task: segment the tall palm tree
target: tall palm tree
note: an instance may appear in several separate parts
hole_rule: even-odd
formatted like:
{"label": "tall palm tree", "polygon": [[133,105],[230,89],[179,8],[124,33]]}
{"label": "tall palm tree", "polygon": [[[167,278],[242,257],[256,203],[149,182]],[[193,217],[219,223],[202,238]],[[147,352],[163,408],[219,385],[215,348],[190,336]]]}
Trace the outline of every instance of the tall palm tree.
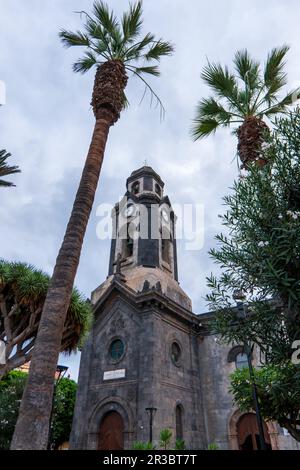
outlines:
{"label": "tall palm tree", "polygon": [[201,100],[197,107],[192,133],[195,140],[205,137],[213,133],[220,127],[226,127],[233,125],[238,138],[238,154],[244,167],[247,168],[250,162],[255,161],[262,165],[266,163],[260,157],[261,146],[268,131],[268,127],[263,118],[269,118],[279,113],[284,113],[287,109],[298,97],[300,88],[289,92],[283,97],[278,97],[287,83],[287,75],[284,70],[285,64],[285,57],[290,47],[284,45],[271,51],[263,68],[249,54],[247,50],[238,51],[233,59],[235,73],[231,73],[227,66],[223,67],[219,64],[209,63],[203,70],[201,75],[203,80],[207,83],[214,93],[214,96]]}
{"label": "tall palm tree", "polygon": [[151,33],[141,36],[142,18],[142,5],[140,1],[130,7],[129,12],[124,14],[120,23],[104,2],[94,1],[92,15],[82,12],[85,19],[84,32],[61,31],[60,36],[65,46],[85,46],[85,54],[74,66],[74,71],[84,73],[95,66],[96,72],[92,102],[96,122],[92,140],[71,215],[56,263],[41,318],[28,380],[24,393],[12,444],[12,449],[46,449],[52,400],[54,377],[65,318],[69,305],[75,276],[79,262],[84,236],[91,211],[98,182],[106,143],[111,126],[118,121],[121,111],[127,103],[125,92],[129,73],[140,78],[153,94],[152,88],[144,79],[144,74],[159,76],[157,63],[161,57],[172,53],[173,47],[168,43],[154,37]]}
{"label": "tall palm tree", "polygon": [[18,166],[9,166],[7,163],[7,159],[12,156],[11,155],[11,154],[6,152],[6,150],[0,150],[0,187],[9,187],[16,186],[11,182],[9,182],[2,179],[2,178],[13,174],[20,173],[20,170]]}

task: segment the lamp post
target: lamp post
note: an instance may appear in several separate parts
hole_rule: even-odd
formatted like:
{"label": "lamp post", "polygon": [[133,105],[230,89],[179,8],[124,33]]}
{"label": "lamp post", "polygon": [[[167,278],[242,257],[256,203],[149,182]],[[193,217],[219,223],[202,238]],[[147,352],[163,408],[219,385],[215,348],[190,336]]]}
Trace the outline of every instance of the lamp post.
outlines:
{"label": "lamp post", "polygon": [[149,407],[145,409],[149,417],[149,442],[152,443],[153,437],[153,419],[155,414],[157,410],[157,408],[153,407]]}
{"label": "lamp post", "polygon": [[[252,355],[253,347],[247,342],[249,341],[244,341],[244,350],[247,356],[248,367],[251,385],[252,389],[252,393],[255,410],[258,428],[259,434],[259,438],[261,450],[267,450],[266,445],[264,434],[263,422],[260,410],[258,399],[257,386],[256,386],[254,374],[252,362]],[[245,297],[242,291],[236,290],[233,294],[233,298],[236,302],[237,312],[237,317],[238,321],[244,320],[247,318],[247,314],[244,302]]]}
{"label": "lamp post", "polygon": [[52,450],[52,425],[53,413],[55,396],[56,396],[57,387],[62,378],[64,378],[65,375],[68,369],[68,367],[67,366],[57,365],[55,377],[55,382],[53,394],[51,412],[50,416],[49,429],[48,446],[48,450]]}

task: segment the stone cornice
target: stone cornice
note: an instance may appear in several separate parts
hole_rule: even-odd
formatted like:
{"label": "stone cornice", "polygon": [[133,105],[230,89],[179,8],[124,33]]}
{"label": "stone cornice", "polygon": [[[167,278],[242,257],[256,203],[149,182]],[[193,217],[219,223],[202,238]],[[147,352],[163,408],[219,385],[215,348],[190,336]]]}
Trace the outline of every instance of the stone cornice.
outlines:
{"label": "stone cornice", "polygon": [[170,315],[187,325],[198,333],[200,333],[202,329],[200,325],[202,319],[198,316],[178,304],[170,299],[162,293],[154,289],[144,292],[137,293],[126,285],[122,280],[115,276],[110,285],[101,296],[93,307],[96,316],[100,309],[103,310],[106,302],[109,300],[114,292],[131,304],[138,310],[146,309],[154,307],[157,313],[166,314]]}

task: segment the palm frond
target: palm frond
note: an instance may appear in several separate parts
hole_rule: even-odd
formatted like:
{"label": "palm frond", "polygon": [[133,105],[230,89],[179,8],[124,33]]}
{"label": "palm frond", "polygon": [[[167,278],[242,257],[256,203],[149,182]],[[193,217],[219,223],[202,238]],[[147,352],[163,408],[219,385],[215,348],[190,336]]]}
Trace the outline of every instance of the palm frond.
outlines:
{"label": "palm frond", "polygon": [[111,50],[114,58],[119,59],[126,44],[124,41],[123,35],[122,34],[118,28],[116,31],[115,29],[110,45],[111,43]]}
{"label": "palm frond", "polygon": [[95,54],[89,51],[87,51],[86,53],[85,51],[85,56],[77,61],[77,62],[73,64],[73,71],[77,73],[81,73],[83,74],[85,73],[98,63]]}
{"label": "palm frond", "polygon": [[75,33],[65,30],[61,30],[59,33],[59,37],[60,37],[62,42],[65,47],[80,46],[84,46],[89,47],[90,45],[90,41],[87,35],[84,34],[79,31]]}
{"label": "palm frond", "polygon": [[116,31],[119,30],[119,25],[118,21],[113,12],[113,11],[110,12],[107,4],[101,1],[95,1],[93,7],[93,13],[95,17],[105,30],[110,33],[111,36],[113,37]]}
{"label": "palm frond", "polygon": [[165,56],[170,55],[174,52],[174,48],[169,42],[165,42],[161,40],[158,40],[155,44],[151,46],[148,52],[143,56],[147,61],[154,60],[159,61],[162,56]]}
{"label": "palm frond", "polygon": [[145,48],[147,46],[154,42],[155,38],[154,34],[148,33],[143,37],[143,39],[142,40],[126,49],[125,50],[123,54],[123,58],[124,62],[129,62],[135,59],[139,59],[141,56],[142,52]]}
{"label": "palm frond", "polygon": [[290,92],[281,100],[272,106],[266,109],[261,111],[262,116],[264,114],[268,116],[286,112],[288,107],[292,105],[299,99],[300,95],[300,88],[298,88]]}
{"label": "palm frond", "polygon": [[110,60],[110,56],[107,50],[107,45],[101,40],[96,40],[93,49],[94,52],[102,57],[107,60]]}
{"label": "palm frond", "polygon": [[211,64],[209,63],[203,70],[201,74],[202,79],[211,87],[220,98],[226,98],[231,104],[235,108],[241,113],[245,113],[245,110],[243,110],[241,104],[238,99],[238,87],[236,79],[234,75],[230,73],[227,67],[222,68],[221,64]]}
{"label": "palm frond", "polygon": [[131,42],[140,34],[142,23],[143,23],[142,18],[142,2],[138,1],[135,5],[130,5],[129,13],[124,13],[122,19],[122,29],[125,42]]}
{"label": "palm frond", "polygon": [[14,184],[10,182],[5,181],[1,179],[0,180],[0,187],[15,187],[15,184]]}
{"label": "palm frond", "polygon": [[252,90],[258,85],[259,81],[259,63],[252,59],[246,49],[235,52],[236,53],[233,61],[237,72],[239,77],[243,80],[250,90]]}
{"label": "palm frond", "polygon": [[285,45],[281,47],[273,49],[268,56],[267,61],[265,65],[264,72],[264,80],[265,86],[269,92],[270,96],[271,96],[278,92],[287,82],[287,76],[284,71],[285,63],[284,59],[286,55],[289,50],[289,46]]}
{"label": "palm frond", "polygon": [[160,72],[158,66],[146,66],[144,67],[132,67],[135,71],[141,74],[143,73],[153,75],[158,77],[159,75],[160,77]]}
{"label": "palm frond", "polygon": [[199,103],[197,107],[197,115],[198,119],[209,118],[217,119],[220,122],[229,122],[234,116],[243,119],[243,117],[235,114],[226,109],[212,97],[206,99],[202,99]]}
{"label": "palm frond", "polygon": [[85,14],[86,18],[85,29],[89,37],[90,43],[91,43],[89,47],[94,51],[101,50],[100,55],[108,60],[113,58],[113,56],[110,45],[111,39],[107,31],[102,27],[100,23],[96,21],[86,12],[83,11],[79,14]]}
{"label": "palm frond", "polygon": [[[22,172],[21,171],[18,166],[10,166],[6,163],[7,159],[11,157],[10,153],[6,152],[6,150],[1,150],[0,153],[0,178],[10,175],[18,173]],[[5,187],[10,187],[15,186],[13,183],[5,181],[1,179],[0,180],[0,186]]]}
{"label": "palm frond", "polygon": [[142,76],[142,74],[138,72],[138,68],[137,67],[133,67],[129,65],[126,65],[125,68],[130,71],[135,75],[144,83],[145,87],[145,91],[142,97],[141,102],[142,102],[145,96],[147,91],[149,91],[151,96],[150,107],[151,107],[153,103],[153,98],[156,102],[156,106],[159,106],[161,119],[163,119],[163,118],[165,114],[165,109],[161,100],[157,94],[155,93],[153,89],[149,84]]}
{"label": "palm frond", "polygon": [[95,39],[100,40],[103,42],[107,43],[108,39],[108,34],[102,27],[100,23],[96,21],[85,12],[81,12],[79,13],[84,13],[86,16],[86,22],[84,26],[87,33],[90,38],[91,39]]}
{"label": "palm frond", "polygon": [[194,140],[198,140],[216,132],[216,130],[220,125],[220,123],[215,119],[208,119],[203,118],[205,119],[195,119],[194,121],[194,125],[191,131],[192,136]]}

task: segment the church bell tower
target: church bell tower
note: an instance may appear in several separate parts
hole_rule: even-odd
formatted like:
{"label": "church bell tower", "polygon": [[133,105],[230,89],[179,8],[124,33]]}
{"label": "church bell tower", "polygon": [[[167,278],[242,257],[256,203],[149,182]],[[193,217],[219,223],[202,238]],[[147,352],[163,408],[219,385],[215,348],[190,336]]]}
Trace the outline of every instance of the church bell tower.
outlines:
{"label": "church bell tower", "polygon": [[[78,389],[70,444],[72,449],[95,449],[108,450],[131,449],[135,441],[148,441],[151,437],[158,446],[160,430],[168,427],[172,432],[174,444],[176,439],[184,440],[188,449],[197,449],[205,445],[203,415],[199,376],[199,319],[192,311],[191,300],[181,288],[178,281],[176,234],[176,218],[169,199],[164,193],[164,184],[159,175],[149,166],[144,166],[131,174],[126,183],[126,192],[123,199],[115,205],[112,215],[113,232],[108,277],[92,294],[92,302],[94,313],[94,325],[82,352]],[[153,421],[150,431],[149,414],[152,409]]]}
{"label": "church bell tower", "polygon": [[122,201],[116,205],[113,214],[114,237],[112,242],[109,275],[113,275],[116,270],[116,264],[119,256],[121,260],[122,271],[126,273],[136,267],[158,268],[178,281],[175,229],[176,220],[168,197],[164,195],[164,184],[159,175],[150,167],[146,166],[133,172],[126,182],[127,191]]}

